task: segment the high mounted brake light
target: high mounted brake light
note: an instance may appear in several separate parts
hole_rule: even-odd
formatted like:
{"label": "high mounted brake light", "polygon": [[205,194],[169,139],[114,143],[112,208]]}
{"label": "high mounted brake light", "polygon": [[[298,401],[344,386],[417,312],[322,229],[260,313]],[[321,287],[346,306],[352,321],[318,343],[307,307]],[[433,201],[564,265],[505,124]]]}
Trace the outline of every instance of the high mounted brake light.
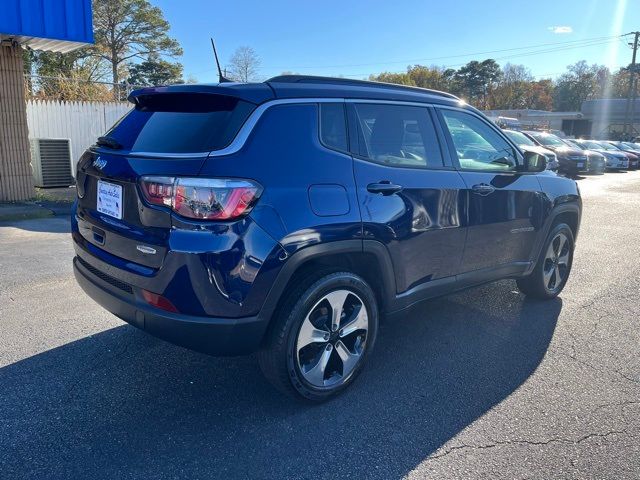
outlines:
{"label": "high mounted brake light", "polygon": [[179,177],[143,176],[140,180],[141,189],[146,200],[151,204],[170,207],[176,213],[186,218],[209,220],[233,220],[248,214],[259,198],[262,188],[258,183],[250,180],[226,178],[201,178]]}

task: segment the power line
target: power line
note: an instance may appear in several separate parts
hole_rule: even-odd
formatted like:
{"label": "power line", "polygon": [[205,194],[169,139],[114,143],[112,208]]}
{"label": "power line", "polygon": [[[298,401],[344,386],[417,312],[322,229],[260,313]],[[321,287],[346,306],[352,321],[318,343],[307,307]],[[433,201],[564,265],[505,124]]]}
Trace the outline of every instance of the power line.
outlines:
{"label": "power line", "polygon": [[594,37],[576,40],[561,42],[556,42],[533,45],[503,49],[442,56],[436,57],[418,58],[385,62],[351,64],[331,65],[287,67],[268,67],[272,69],[283,69],[296,70],[305,69],[328,68],[343,68],[363,66],[376,65],[401,64],[423,61],[431,61],[456,58],[460,58],[478,55],[483,55],[536,48],[548,46],[558,46],[576,44],[574,48],[580,48],[583,46],[577,44],[586,43],[588,47],[591,42],[597,42],[622,38],[625,35],[615,35],[611,36]]}
{"label": "power line", "polygon": [[[620,40],[621,44],[630,49],[633,50],[633,46],[631,43],[627,42],[623,36],[621,36],[619,40]],[[630,34],[625,34],[628,35]]]}
{"label": "power line", "polygon": [[[539,51],[526,52],[494,58],[494,60],[507,60],[513,58],[527,57],[542,54],[569,50],[577,48],[583,48],[602,45],[617,41],[617,38],[613,40],[594,42],[587,44],[576,46],[569,46],[550,49],[538,50]],[[357,77],[359,78],[365,76],[374,75],[381,72],[369,72],[365,73],[354,73],[344,76],[349,78],[353,77]],[[459,63],[455,64],[443,65],[442,68],[452,68],[465,65],[465,63]],[[393,73],[406,73],[404,72],[390,72]]]}
{"label": "power line", "polygon": [[588,44],[584,44],[579,46],[572,46],[562,47],[554,49],[549,49],[529,52],[502,57],[498,57],[494,60],[498,60],[512,58],[516,58],[530,56],[546,53],[553,53],[553,52],[569,50],[577,48],[583,48],[595,46],[608,44],[617,41],[617,39],[613,40],[598,42],[593,42]]}
{"label": "power line", "polygon": [[[461,58],[479,55],[487,55],[495,53],[512,52],[523,50],[552,46],[571,48],[583,48],[608,43],[611,41],[617,41],[630,34],[618,35],[584,38],[584,39],[559,42],[555,42],[503,49],[461,54],[403,60],[384,62],[349,64],[333,65],[304,66],[266,67],[265,70],[288,70],[293,71],[311,69],[342,68],[377,65],[408,64],[414,62],[419,62],[434,61],[448,59]],[[529,52],[523,52],[522,54],[504,57],[500,58],[510,58],[518,56],[526,56]],[[192,72],[193,75],[214,70],[210,68],[196,72]],[[360,76],[374,74],[375,72],[361,74],[351,74],[347,76]],[[463,65],[463,64],[447,65],[446,67],[451,67]],[[553,51],[552,49],[539,52],[542,53]]]}

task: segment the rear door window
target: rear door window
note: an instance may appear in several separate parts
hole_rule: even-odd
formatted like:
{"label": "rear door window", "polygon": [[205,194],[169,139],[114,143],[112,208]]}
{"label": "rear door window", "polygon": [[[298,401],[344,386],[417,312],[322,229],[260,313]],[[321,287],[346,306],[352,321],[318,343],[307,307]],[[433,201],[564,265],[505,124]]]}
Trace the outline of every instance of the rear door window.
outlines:
{"label": "rear door window", "polygon": [[401,167],[426,168],[434,168],[443,167],[443,160],[433,123],[428,109],[424,107],[403,105],[361,103],[355,105],[358,130],[358,155],[362,158],[385,165]]}
{"label": "rear door window", "polygon": [[320,103],[320,137],[323,144],[328,148],[344,152],[348,152],[348,141],[345,112],[343,103]]}
{"label": "rear door window", "polygon": [[199,153],[222,149],[230,143],[256,106],[233,97],[219,95],[184,93],[162,93],[158,94],[139,96],[137,105],[107,132],[106,136],[113,138],[125,150],[136,152],[165,153]]}

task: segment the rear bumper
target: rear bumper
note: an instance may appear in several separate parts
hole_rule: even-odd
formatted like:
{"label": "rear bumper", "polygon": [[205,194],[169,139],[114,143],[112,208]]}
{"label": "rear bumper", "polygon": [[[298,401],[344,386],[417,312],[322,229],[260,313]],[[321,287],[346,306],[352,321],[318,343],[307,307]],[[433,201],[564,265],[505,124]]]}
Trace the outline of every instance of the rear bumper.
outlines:
{"label": "rear bumper", "polygon": [[588,161],[584,161],[584,162],[582,167],[578,167],[576,162],[572,160],[567,160],[563,159],[559,161],[559,167],[558,171],[570,175],[576,175],[580,173],[587,173],[589,169]]}
{"label": "rear bumper", "polygon": [[[256,315],[260,312],[270,288],[282,265],[280,245],[248,217],[239,223],[218,225],[205,229],[170,229],[160,247],[146,239],[144,226],[137,233],[132,227],[126,229],[104,223],[85,212],[82,219],[77,214],[71,217],[72,237],[75,254],[99,274],[107,274],[135,289],[144,289],[167,298],[183,314],[197,317],[230,318],[242,318]],[[158,250],[159,260],[140,264],[132,255],[141,246],[150,246]],[[92,237],[96,226],[101,235],[104,245],[96,243]]]}
{"label": "rear bumper", "polygon": [[130,324],[166,341],[207,354],[224,356],[248,354],[258,349],[265,333],[268,322],[256,316],[239,318],[220,318],[185,315],[168,312],[149,306],[141,297],[136,288],[127,289],[109,282],[87,268],[79,258],[75,256],[73,263],[76,280],[83,290],[95,301],[110,312]]}
{"label": "rear bumper", "polygon": [[600,163],[592,162],[591,161],[589,168],[589,173],[598,174],[604,173],[606,168],[606,166],[604,162],[598,162]]}

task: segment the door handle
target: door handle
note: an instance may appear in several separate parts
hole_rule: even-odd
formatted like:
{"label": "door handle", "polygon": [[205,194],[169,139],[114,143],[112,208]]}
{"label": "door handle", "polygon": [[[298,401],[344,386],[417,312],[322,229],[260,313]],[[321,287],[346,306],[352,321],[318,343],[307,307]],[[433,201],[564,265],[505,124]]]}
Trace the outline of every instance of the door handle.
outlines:
{"label": "door handle", "polygon": [[495,191],[495,187],[485,183],[480,183],[482,184],[477,184],[472,186],[472,191],[477,194],[480,195],[485,196],[490,194],[494,192]]}
{"label": "door handle", "polygon": [[373,193],[380,194],[384,196],[388,196],[402,191],[403,187],[399,185],[390,183],[389,181],[381,181],[377,183],[372,183],[367,185],[367,192]]}

